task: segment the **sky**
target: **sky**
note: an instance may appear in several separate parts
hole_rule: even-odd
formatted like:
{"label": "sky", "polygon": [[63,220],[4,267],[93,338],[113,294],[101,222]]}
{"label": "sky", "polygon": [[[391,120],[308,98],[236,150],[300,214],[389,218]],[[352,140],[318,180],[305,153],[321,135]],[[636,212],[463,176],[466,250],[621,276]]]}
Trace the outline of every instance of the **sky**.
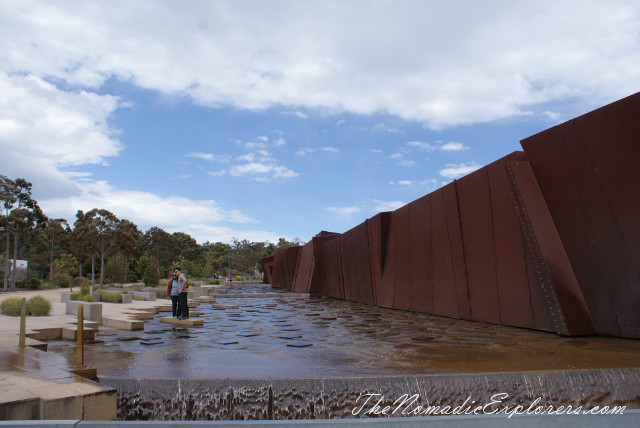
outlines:
{"label": "sky", "polygon": [[323,0],[62,1],[0,0],[0,174],[33,182],[33,195],[47,216],[74,222],[76,211],[103,208],[137,224],[143,232],[155,226],[170,232],[187,232],[200,243],[239,240],[278,242],[278,238],[308,240],[320,231],[344,232],[382,211],[393,210],[514,151],[522,139],[640,91],[640,3],[636,0],[523,1]]}

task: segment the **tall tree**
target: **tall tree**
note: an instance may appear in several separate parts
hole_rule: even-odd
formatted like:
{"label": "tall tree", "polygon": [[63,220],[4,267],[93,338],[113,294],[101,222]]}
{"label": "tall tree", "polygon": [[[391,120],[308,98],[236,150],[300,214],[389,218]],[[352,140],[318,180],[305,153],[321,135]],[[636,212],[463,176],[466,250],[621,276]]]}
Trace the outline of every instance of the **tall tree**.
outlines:
{"label": "tall tree", "polygon": [[100,287],[104,286],[105,266],[106,258],[118,249],[119,245],[119,234],[117,229],[120,221],[114,214],[107,210],[103,209],[94,209],[86,213],[86,216],[95,229],[96,243],[95,247],[97,255],[100,255]]}
{"label": "tall tree", "polygon": [[46,221],[46,218],[39,207],[37,203],[31,196],[31,192],[32,184],[21,178],[14,180],[13,193],[14,198],[13,209],[9,212],[8,217],[10,227],[13,232],[14,243],[13,254],[13,263],[11,283],[11,290],[15,289],[17,269],[18,248],[21,236],[26,233],[29,229]]}
{"label": "tall tree", "polygon": [[144,235],[145,249],[153,256],[156,263],[157,272],[163,274],[170,268],[171,264],[174,259],[173,254],[173,242],[169,233],[158,227],[151,227]]}
{"label": "tall tree", "polygon": [[45,233],[47,241],[49,253],[49,278],[53,280],[54,270],[54,261],[60,246],[60,242],[69,236],[71,232],[68,222],[64,219],[60,218],[61,219],[48,219],[45,226]]}
{"label": "tall tree", "polygon": [[16,201],[15,190],[15,182],[4,175],[0,175],[0,207],[3,220],[2,224],[4,233],[6,240],[6,254],[4,262],[4,278],[3,291],[7,290],[9,270],[10,250],[10,237],[11,225],[9,215]]}

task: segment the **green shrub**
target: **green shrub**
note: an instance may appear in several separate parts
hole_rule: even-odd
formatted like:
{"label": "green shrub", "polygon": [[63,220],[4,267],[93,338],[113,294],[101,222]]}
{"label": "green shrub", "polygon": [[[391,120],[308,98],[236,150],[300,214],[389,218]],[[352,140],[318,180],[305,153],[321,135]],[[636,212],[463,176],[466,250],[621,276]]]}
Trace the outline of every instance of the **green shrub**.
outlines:
{"label": "green shrub", "polygon": [[219,285],[220,283],[221,282],[217,279],[207,279],[206,284],[209,285]]}
{"label": "green shrub", "polygon": [[137,300],[144,301],[144,297],[136,295],[133,295],[133,300]]}
{"label": "green shrub", "polygon": [[15,298],[9,298],[4,300],[0,304],[0,310],[4,315],[13,316],[20,316],[21,308],[21,299]]}
{"label": "green shrub", "polygon": [[51,303],[47,300],[41,296],[35,296],[27,301],[27,311],[28,315],[35,316],[48,316],[51,309]]}
{"label": "green shrub", "polygon": [[63,273],[55,273],[53,277],[53,282],[59,287],[69,287],[69,276]]}
{"label": "green shrub", "polygon": [[88,278],[82,277],[77,277],[72,280],[72,287],[75,288],[81,288],[81,290],[83,286],[87,287],[88,290],[89,286],[90,288],[91,282]]}
{"label": "green shrub", "polygon": [[165,299],[166,297],[166,286],[164,287],[160,287],[156,288],[156,297],[160,299]]}
{"label": "green shrub", "polygon": [[25,280],[17,281],[16,283],[16,287],[19,288],[33,290],[38,290],[40,287],[41,283],[39,279],[35,278],[30,278]]}
{"label": "green shrub", "polygon": [[100,294],[100,298],[101,302],[114,303],[121,303],[122,301],[122,297],[121,293],[117,292],[111,292],[104,290],[99,290],[98,293]]}
{"label": "green shrub", "polygon": [[[36,296],[26,301],[26,315],[31,316],[45,316],[49,314],[51,307],[50,302],[41,296]],[[21,299],[17,298],[10,298],[0,302],[0,310],[4,315],[13,316],[20,316],[21,310]]]}
{"label": "green shrub", "polygon": [[158,282],[158,286],[161,286],[166,288],[168,285],[169,279],[160,279]]}
{"label": "green shrub", "polygon": [[71,300],[79,301],[92,302],[93,302],[93,298],[91,294],[82,294],[81,292],[71,293]]}

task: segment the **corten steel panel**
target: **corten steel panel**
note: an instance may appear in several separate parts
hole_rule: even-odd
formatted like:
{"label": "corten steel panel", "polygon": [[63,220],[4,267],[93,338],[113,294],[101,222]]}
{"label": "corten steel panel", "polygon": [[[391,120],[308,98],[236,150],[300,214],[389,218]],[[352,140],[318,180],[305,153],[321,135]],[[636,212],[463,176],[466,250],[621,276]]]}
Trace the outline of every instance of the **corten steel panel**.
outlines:
{"label": "corten steel panel", "polygon": [[397,219],[397,211],[393,211],[389,217],[389,224],[387,236],[387,242],[380,285],[377,295],[378,306],[388,308],[394,308],[394,303],[396,276],[396,249],[398,245],[397,232],[399,225]]}
{"label": "corten steel panel", "polygon": [[451,186],[445,186],[443,189],[444,193],[443,197],[444,201],[444,211],[447,218],[447,223],[454,276],[456,296],[459,316],[466,319],[471,319],[471,313],[466,268],[464,257],[464,252],[457,197],[457,183],[455,179]]}
{"label": "corten steel panel", "polygon": [[610,294],[607,289],[602,266],[598,263],[591,228],[582,206],[577,184],[570,168],[565,150],[555,130],[553,128],[521,142],[543,195],[570,261],[589,306],[593,321],[598,332],[620,336],[620,330],[615,317],[615,308]]}
{"label": "corten steel panel", "polygon": [[[459,228],[459,220],[447,218],[445,201],[452,199],[455,201],[455,184],[451,183],[431,193],[431,224],[433,271],[433,314],[442,316],[461,317],[458,305],[456,290],[456,275],[453,263],[452,248],[452,243],[450,239],[448,222],[452,221],[457,224],[452,225],[452,229]],[[470,314],[466,314],[463,318],[470,319]]]}
{"label": "corten steel panel", "polygon": [[471,309],[471,318],[474,320],[495,323],[500,323],[499,302],[499,294],[497,280],[495,249],[493,234],[493,224],[491,200],[488,176],[488,167],[484,167],[458,180],[456,184],[463,242],[464,257],[467,276],[468,293]]}
{"label": "corten steel panel", "polygon": [[389,225],[391,214],[390,212],[382,212],[371,218],[366,221],[368,229],[369,246],[371,265],[371,272],[373,299],[373,304],[378,305],[378,298],[382,284],[382,274],[387,246]]}
{"label": "corten steel panel", "polygon": [[322,266],[318,290],[318,294],[322,296],[335,297],[333,298],[344,299],[343,290],[343,281],[341,249],[341,236],[337,236],[324,244],[322,254]]}
{"label": "corten steel panel", "polygon": [[286,257],[286,250],[282,249],[276,249],[274,253],[274,257],[272,277],[271,287],[276,288],[283,288],[283,277],[285,269]]}
{"label": "corten steel panel", "polygon": [[520,224],[511,191],[506,174],[507,159],[516,161],[527,159],[521,151],[510,155],[497,162],[487,165],[488,172],[493,224],[493,238],[495,249],[497,282],[498,286],[501,323],[508,325],[529,328],[536,328],[531,300],[531,295],[526,257]]}
{"label": "corten steel panel", "polygon": [[530,222],[535,235],[532,241],[538,247],[543,259],[539,265],[539,273],[543,278],[544,289],[548,294],[549,304],[556,323],[558,333],[574,335],[594,333],[590,313],[574,272],[540,190],[535,181],[529,164],[525,162],[514,162],[510,164],[523,203],[526,210],[526,219]]}
{"label": "corten steel panel", "polygon": [[412,204],[408,204],[395,211],[391,220],[396,222],[395,234],[396,242],[395,250],[394,283],[395,281],[394,290],[393,306],[395,309],[406,310],[411,309],[412,293],[412,274],[411,255],[412,251],[411,208]]}
{"label": "corten steel panel", "polygon": [[431,242],[431,196],[427,195],[411,203],[410,213],[411,231],[410,245],[411,251],[410,257],[411,265],[411,293],[412,299],[410,308],[414,311],[429,313],[433,312],[433,266]]}
{"label": "corten steel panel", "polygon": [[344,298],[347,300],[360,302],[368,304],[373,304],[373,285],[371,277],[371,264],[369,246],[368,230],[367,223],[365,222],[342,234],[340,238],[341,246],[344,286]]}
{"label": "corten steel panel", "polygon": [[271,256],[263,258],[260,261],[264,274],[263,279],[263,283],[267,284],[271,284],[271,276],[273,267],[274,257],[275,256]]}
{"label": "corten steel panel", "polygon": [[299,256],[303,246],[295,246],[286,249],[287,253],[287,268],[286,273],[283,277],[283,288],[289,291],[293,291],[293,282],[295,275],[296,268],[298,263]]}
{"label": "corten steel panel", "polygon": [[298,263],[294,274],[292,286],[292,291],[300,293],[306,293],[310,292],[311,281],[314,267],[313,246],[313,239],[303,246],[299,256]]}
{"label": "corten steel panel", "polygon": [[[525,254],[525,261],[531,301],[531,309],[533,313],[534,328],[541,330],[558,332],[557,321],[559,307],[549,298],[550,278],[540,248],[537,244],[536,237],[517,183],[511,166],[528,161],[520,159],[510,159],[505,168],[505,173],[520,226],[522,239],[522,248]],[[535,184],[535,179],[532,175],[523,177]]]}
{"label": "corten steel panel", "polygon": [[321,275],[323,275],[323,252],[325,243],[339,236],[336,234],[327,234],[318,234],[312,239],[313,245],[313,250],[314,266],[311,279],[310,292],[319,292],[317,291],[323,287],[320,286],[321,282]]}
{"label": "corten steel panel", "polygon": [[[637,219],[640,215],[640,172],[635,164],[640,157],[638,138],[640,134],[640,93],[627,98],[522,141],[523,147],[527,153],[590,309],[597,332],[628,337],[640,337],[640,281],[639,277],[640,243],[640,226]],[[553,186],[559,178],[565,180],[562,186]]]}

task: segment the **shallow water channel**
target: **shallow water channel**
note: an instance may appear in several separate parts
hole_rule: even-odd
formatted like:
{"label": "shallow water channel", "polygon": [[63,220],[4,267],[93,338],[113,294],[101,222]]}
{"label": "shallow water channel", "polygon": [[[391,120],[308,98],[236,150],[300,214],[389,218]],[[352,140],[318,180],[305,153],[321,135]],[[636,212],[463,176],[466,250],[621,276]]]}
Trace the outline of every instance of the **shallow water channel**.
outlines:
{"label": "shallow water channel", "polygon": [[[333,299],[308,297],[279,291],[259,283],[214,292],[218,303],[239,305],[239,309],[214,309],[210,303],[202,303],[194,309],[204,321],[204,326],[185,327],[162,323],[160,318],[171,314],[161,313],[145,324],[144,331],[120,331],[101,327],[95,341],[85,344],[85,365],[98,368],[98,376],[148,378],[222,378],[354,376],[378,375],[550,370],[640,367],[640,341],[600,337],[567,338],[555,334],[381,308]],[[75,345],[71,342],[49,342],[49,350],[66,355],[72,364],[75,360]]]}

